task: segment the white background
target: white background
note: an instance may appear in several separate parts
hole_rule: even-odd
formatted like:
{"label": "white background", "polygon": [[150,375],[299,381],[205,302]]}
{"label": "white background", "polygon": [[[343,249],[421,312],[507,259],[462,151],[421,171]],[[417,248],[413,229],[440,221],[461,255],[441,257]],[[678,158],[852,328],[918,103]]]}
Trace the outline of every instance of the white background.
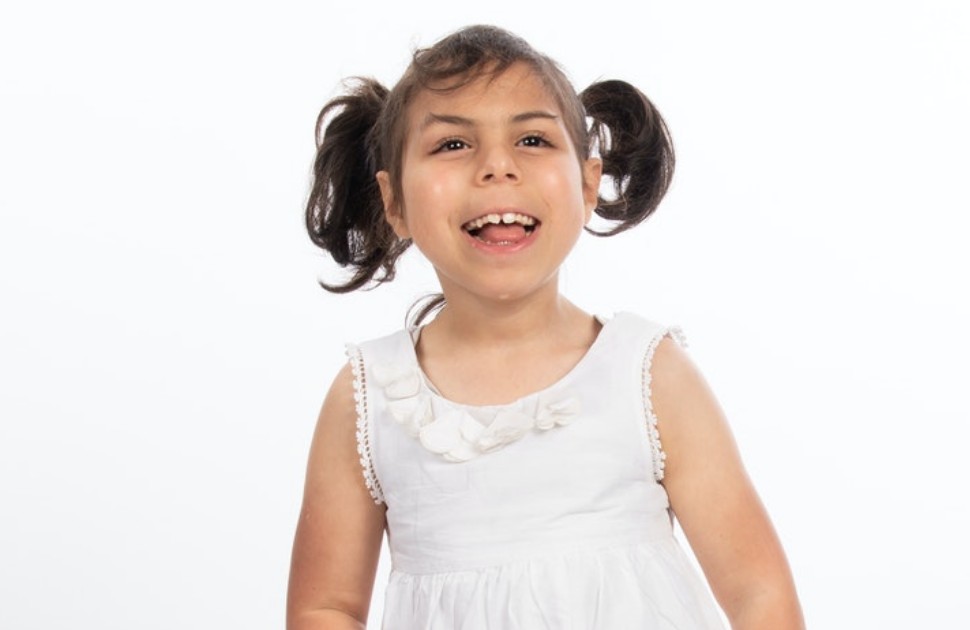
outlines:
{"label": "white background", "polygon": [[[479,6],[464,3],[192,2],[37,2],[0,11],[0,362],[0,629],[282,628],[289,550],[300,501],[306,453],[320,400],[343,360],[342,344],[398,329],[411,300],[434,287],[427,265],[409,254],[396,284],[357,296],[329,296],[314,283],[334,270],[309,244],[301,226],[317,112],[347,75],[365,74],[393,84],[413,49],[468,23],[494,22],[518,32],[564,65],[580,88],[599,78],[626,78],[646,91],[666,115],[680,158],[675,185],[657,215],[636,231],[605,241],[585,237],[564,270],[564,292],[592,312],[632,311],[685,327],[692,352],[728,411],[749,468],[787,547],[809,623],[814,628],[965,628],[968,509],[967,281],[970,24],[966,2],[955,1],[683,2],[596,3],[568,9],[497,0]],[[371,621],[379,619],[381,574]]]}

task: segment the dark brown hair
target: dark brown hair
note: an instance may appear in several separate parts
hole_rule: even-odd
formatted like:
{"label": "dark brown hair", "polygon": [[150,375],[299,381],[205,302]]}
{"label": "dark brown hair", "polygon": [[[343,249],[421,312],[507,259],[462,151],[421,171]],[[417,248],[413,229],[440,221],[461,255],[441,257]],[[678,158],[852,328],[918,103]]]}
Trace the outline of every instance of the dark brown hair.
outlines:
{"label": "dark brown hair", "polygon": [[407,133],[407,109],[420,90],[453,91],[483,76],[497,76],[517,62],[530,66],[556,100],[580,162],[589,157],[594,145],[602,160],[604,180],[612,183],[612,195],[599,198],[595,212],[611,224],[606,230],[589,232],[606,237],[638,225],[654,211],[668,189],[674,168],[674,153],[668,130],[658,111],[642,92],[626,82],[613,80],[595,83],[578,95],[564,73],[552,59],[534,50],[525,40],[495,26],[470,26],[455,32],[429,48],[417,50],[403,76],[390,92],[374,79],[356,78],[347,83],[346,94],[330,100],[321,111],[316,124],[317,151],[312,189],[306,206],[306,224],[311,240],[331,255],[340,266],[352,268],[352,277],[340,284],[320,283],[329,291],[346,292],[392,280],[397,259],[411,243],[398,238],[384,218],[384,209],[375,173],[387,170],[395,196],[401,198],[402,159]]}

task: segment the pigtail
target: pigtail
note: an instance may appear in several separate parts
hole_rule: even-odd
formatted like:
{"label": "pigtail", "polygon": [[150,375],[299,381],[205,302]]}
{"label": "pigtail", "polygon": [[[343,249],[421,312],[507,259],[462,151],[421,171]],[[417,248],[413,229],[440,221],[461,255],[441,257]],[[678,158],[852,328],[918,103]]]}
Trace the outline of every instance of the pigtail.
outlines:
{"label": "pigtail", "polygon": [[316,125],[317,153],[313,169],[313,185],[307,202],[305,218],[309,235],[314,244],[327,251],[341,267],[352,267],[353,275],[346,282],[333,284],[319,283],[328,291],[342,293],[353,291],[371,282],[381,283],[394,279],[394,263],[411,242],[398,239],[384,217],[384,210],[376,175],[382,163],[374,130],[388,96],[388,90],[375,80],[360,78],[350,85],[348,94],[332,99],[320,112]]}
{"label": "pigtail", "polygon": [[667,191],[674,171],[675,159],[672,143],[667,127],[660,114],[646,96],[635,87],[623,81],[611,80],[592,84],[579,95],[588,117],[592,119],[590,134],[603,161],[603,174],[607,182],[612,181],[613,195],[611,199],[600,195],[595,213],[615,224],[603,231],[588,230],[597,236],[609,236],[634,227],[648,217],[657,207]]}

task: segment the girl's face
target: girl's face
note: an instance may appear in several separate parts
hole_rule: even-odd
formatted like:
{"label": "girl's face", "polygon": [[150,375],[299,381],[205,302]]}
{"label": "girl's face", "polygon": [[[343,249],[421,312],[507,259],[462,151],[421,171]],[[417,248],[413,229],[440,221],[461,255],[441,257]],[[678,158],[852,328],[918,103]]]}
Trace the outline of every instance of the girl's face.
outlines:
{"label": "girl's face", "polygon": [[378,173],[387,219],[400,238],[411,238],[436,269],[445,296],[451,301],[466,295],[488,300],[505,301],[523,299],[543,290],[557,291],[558,270],[596,206],[602,164],[596,158],[580,161],[556,102],[529,66],[517,63],[498,76],[484,76],[457,90],[445,94],[423,90],[409,107],[401,179],[402,198],[396,200],[388,172]]}

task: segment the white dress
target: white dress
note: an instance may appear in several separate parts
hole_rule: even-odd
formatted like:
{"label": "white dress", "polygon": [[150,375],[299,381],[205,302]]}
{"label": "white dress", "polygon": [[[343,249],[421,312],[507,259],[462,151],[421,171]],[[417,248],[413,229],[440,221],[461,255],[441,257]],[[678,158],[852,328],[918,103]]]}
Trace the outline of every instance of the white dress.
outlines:
{"label": "white dress", "polygon": [[478,407],[454,403],[439,395],[421,372],[414,349],[414,331],[405,331],[348,348],[357,391],[358,444],[365,481],[375,501],[386,504],[387,528],[392,566],[384,608],[383,630],[472,630],[723,629],[713,598],[673,537],[667,495],[662,485],[663,454],[650,399],[650,365],[655,348],[665,334],[682,343],[680,333],[627,313],[606,320],[598,337],[581,361],[557,383],[508,405]]}

